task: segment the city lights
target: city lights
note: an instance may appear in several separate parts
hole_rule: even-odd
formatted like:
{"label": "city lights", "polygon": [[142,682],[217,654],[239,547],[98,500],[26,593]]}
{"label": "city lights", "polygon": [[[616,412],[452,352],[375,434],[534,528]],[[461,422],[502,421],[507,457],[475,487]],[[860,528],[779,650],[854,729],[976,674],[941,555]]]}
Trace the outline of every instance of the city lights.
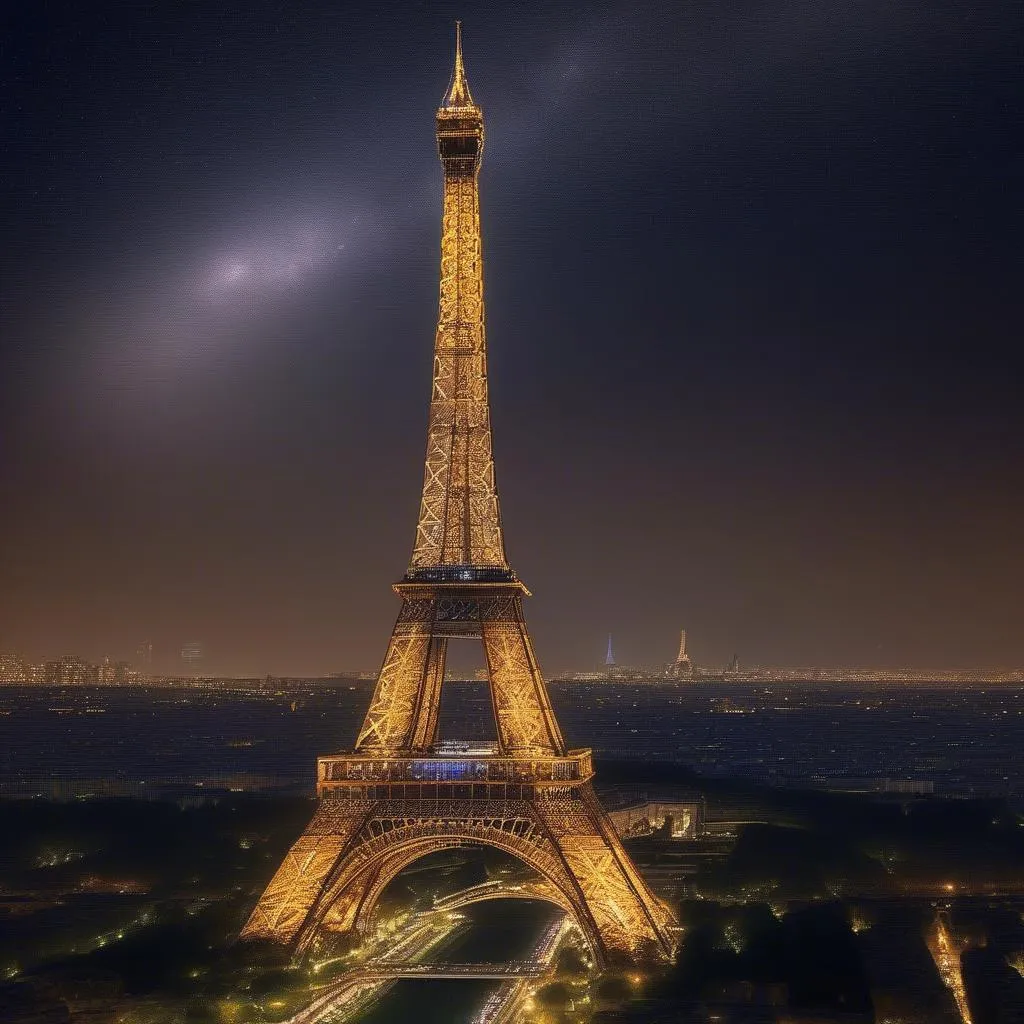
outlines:
{"label": "city lights", "polygon": [[644,4],[475,5],[468,77],[462,30],[423,5],[273,4],[233,13],[222,5],[38,4],[4,23],[4,258],[0,266],[0,1024],[841,1024],[1006,1024],[1024,1019],[1024,473],[1024,404],[1010,359],[1020,333],[1022,8],[1006,14],[954,4]]}

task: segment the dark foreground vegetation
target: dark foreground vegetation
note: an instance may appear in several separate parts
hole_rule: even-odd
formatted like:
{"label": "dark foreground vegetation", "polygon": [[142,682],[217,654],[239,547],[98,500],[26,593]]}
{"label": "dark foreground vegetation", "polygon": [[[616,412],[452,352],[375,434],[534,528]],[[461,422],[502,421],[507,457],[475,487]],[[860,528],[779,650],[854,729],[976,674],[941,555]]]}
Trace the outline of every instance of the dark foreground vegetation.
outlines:
{"label": "dark foreground vegetation", "polygon": [[[659,783],[700,787],[712,807],[733,807],[743,823],[731,848],[719,856],[697,857],[694,845],[656,836],[631,844],[641,864],[678,868],[680,917],[685,929],[677,962],[661,972],[586,977],[586,968],[570,951],[560,958],[555,977],[538,990],[533,1013],[536,1021],[879,1022],[938,1024],[960,1022],[955,990],[934,952],[946,941],[975,1024],[1024,1022],[1024,829],[1018,816],[998,801],[884,801],[866,797],[787,791],[703,780],[670,771]],[[275,950],[238,945],[233,941],[262,887],[314,809],[311,800],[227,794],[200,806],[134,801],[0,802],[0,1021],[148,1021],[268,1021],[286,1019],[309,994],[308,967],[293,966]],[[451,891],[481,880],[495,867],[484,854],[437,863],[432,874],[411,875],[387,894],[384,912],[430,902],[425,883]],[[623,785],[647,782],[634,767],[608,766],[602,781]]]}

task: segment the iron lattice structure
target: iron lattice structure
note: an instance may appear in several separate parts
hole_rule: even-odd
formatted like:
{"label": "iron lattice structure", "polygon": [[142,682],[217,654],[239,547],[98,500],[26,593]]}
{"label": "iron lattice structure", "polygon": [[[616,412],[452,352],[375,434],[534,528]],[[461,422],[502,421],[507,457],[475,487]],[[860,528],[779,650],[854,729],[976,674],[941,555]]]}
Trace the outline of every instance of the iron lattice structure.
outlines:
{"label": "iron lattice structure", "polygon": [[679,649],[676,660],[672,668],[673,675],[680,677],[689,677],[693,671],[693,667],[687,651],[687,633],[684,628],[681,632]]}
{"label": "iron lattice structure", "polygon": [[[529,637],[521,604],[528,593],[506,560],[493,463],[487,377],[478,178],[484,139],[483,118],[467,87],[459,33],[452,82],[437,114],[437,141],[444,174],[440,298],[422,501],[410,567],[395,589],[403,602],[354,752],[318,759],[318,810],[277,871],[243,929],[243,937],[268,937],[307,951],[322,932],[365,931],[382,890],[404,868],[427,853],[450,846],[489,844],[534,867],[543,880],[534,893],[571,912],[599,960],[660,956],[671,953],[673,917],[637,872],[591,786],[593,771],[590,750],[566,750]],[[497,754],[441,757],[434,749],[448,641],[467,637],[481,640],[485,654],[497,734]]]}

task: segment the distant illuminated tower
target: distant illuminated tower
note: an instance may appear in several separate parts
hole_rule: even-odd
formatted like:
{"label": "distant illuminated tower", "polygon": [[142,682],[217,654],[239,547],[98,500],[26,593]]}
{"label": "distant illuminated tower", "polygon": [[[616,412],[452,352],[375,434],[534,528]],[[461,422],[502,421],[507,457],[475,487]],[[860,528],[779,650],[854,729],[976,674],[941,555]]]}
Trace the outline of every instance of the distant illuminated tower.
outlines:
{"label": "distant illuminated tower", "polygon": [[608,639],[605,665],[612,668],[616,664],[613,652],[612,634],[609,634]]}
{"label": "distant illuminated tower", "polygon": [[[481,845],[503,850],[536,870],[541,897],[568,912],[588,942],[597,962],[670,956],[675,945],[673,912],[655,896],[631,860],[594,791],[591,750],[566,748],[525,623],[521,601],[530,594],[507,562],[492,457],[485,334],[478,176],[484,141],[483,114],[468,90],[459,36],[451,84],[436,114],[436,136],[443,172],[439,313],[434,345],[434,375],[419,520],[408,571],[393,588],[403,601],[355,748],[317,759],[317,813],[278,867],[244,928],[241,936],[289,944],[299,955],[318,951],[331,936],[371,933],[377,902],[391,880],[419,858],[442,849]],[[437,735],[448,644],[462,640],[482,642],[496,726],[496,751],[455,754]],[[373,132],[384,130],[371,109],[366,116]]]}
{"label": "distant illuminated tower", "polygon": [[673,674],[678,677],[689,677],[692,673],[692,665],[687,652],[687,633],[684,628],[681,632],[680,643],[677,658],[673,667]]}
{"label": "distant illuminated tower", "polygon": [[145,641],[136,648],[136,658],[140,668],[148,671],[152,664],[152,658],[153,646],[150,641]]}

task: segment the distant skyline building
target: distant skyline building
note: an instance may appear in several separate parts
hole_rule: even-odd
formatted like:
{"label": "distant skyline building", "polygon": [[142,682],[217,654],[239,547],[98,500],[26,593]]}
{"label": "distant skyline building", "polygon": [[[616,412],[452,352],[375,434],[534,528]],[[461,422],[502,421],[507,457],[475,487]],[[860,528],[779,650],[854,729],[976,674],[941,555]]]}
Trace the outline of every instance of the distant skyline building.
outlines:
{"label": "distant skyline building", "polygon": [[35,685],[109,685],[139,682],[140,674],[129,661],[113,661],[107,655],[97,664],[76,655],[67,655],[37,663],[31,663],[17,655],[0,653],[0,685],[23,683]]}
{"label": "distant skyline building", "polygon": [[608,637],[606,658],[605,661],[605,665],[611,667],[616,665],[613,650],[613,639],[610,633]]}
{"label": "distant skyline building", "polygon": [[27,666],[21,658],[15,655],[3,654],[0,658],[0,683],[12,683],[23,682],[27,680]]}
{"label": "distant skyline building", "polygon": [[204,658],[204,649],[202,644],[194,641],[183,644],[180,654],[181,660],[184,664],[187,671],[194,673]]}
{"label": "distant skyline building", "polygon": [[47,662],[45,666],[45,683],[65,685],[81,685],[96,681],[96,668],[81,658],[73,655],[65,655],[56,660]]}
{"label": "distant skyline building", "polygon": [[102,664],[98,668],[98,682],[106,684],[123,684],[131,682],[138,682],[139,674],[129,662],[121,660],[112,663],[109,657],[104,657]]}

